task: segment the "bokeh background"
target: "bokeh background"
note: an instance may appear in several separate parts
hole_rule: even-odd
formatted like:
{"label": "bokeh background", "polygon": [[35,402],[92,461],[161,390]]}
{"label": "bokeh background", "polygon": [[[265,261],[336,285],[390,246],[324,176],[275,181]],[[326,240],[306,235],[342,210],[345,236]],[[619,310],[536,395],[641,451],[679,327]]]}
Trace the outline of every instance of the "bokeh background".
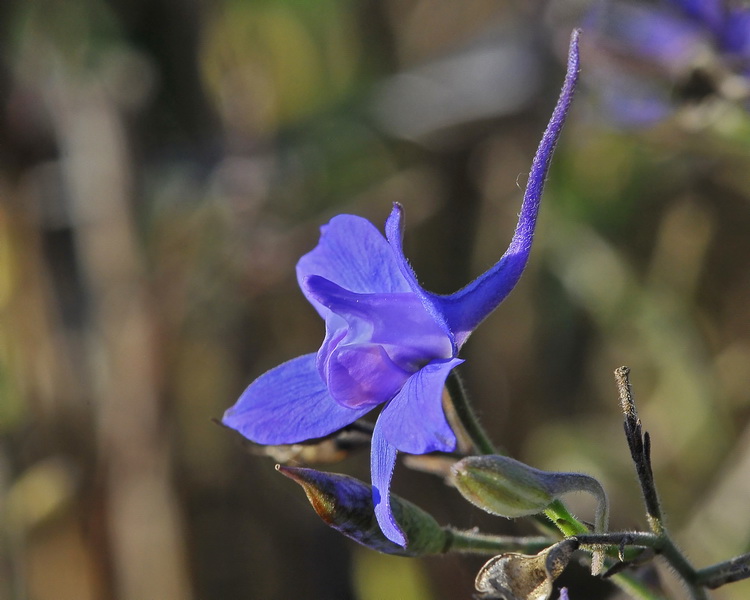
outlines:
{"label": "bokeh background", "polygon": [[[513,455],[539,468],[584,471],[599,477],[611,496],[613,529],[646,526],[622,431],[612,370],[628,363],[645,428],[652,434],[656,478],[675,537],[696,564],[704,566],[750,550],[750,125],[744,105],[708,84],[695,88],[688,54],[681,70],[661,71],[608,42],[589,21],[590,1],[380,0],[2,0],[0,15],[0,598],[12,600],[469,599],[481,557],[395,558],[368,552],[324,526],[295,485],[275,472],[271,458],[214,423],[254,378],[280,362],[318,348],[324,327],[295,285],[294,261],[316,244],[319,226],[342,211],[367,217],[380,227],[395,200],[406,207],[406,251],[425,288],[454,292],[498,259],[511,237],[531,159],[561,84],[571,27],[584,24],[583,80],[552,166],[531,261],[519,286],[468,342],[460,371],[492,437]],[[431,511],[441,522],[499,533],[529,533],[529,525],[483,516],[438,479],[398,466],[393,490]],[[671,106],[646,123],[619,110],[611,86],[624,72],[627,66],[633,92],[642,74]],[[613,591],[605,584],[589,588],[584,569],[572,566],[562,578],[575,599],[604,598]],[[321,467],[369,479],[367,449]],[[716,591],[719,599],[747,598],[747,583]],[[644,577],[663,579],[675,598],[682,596],[665,573],[645,572]],[[591,519],[591,505],[573,496],[570,506]]]}

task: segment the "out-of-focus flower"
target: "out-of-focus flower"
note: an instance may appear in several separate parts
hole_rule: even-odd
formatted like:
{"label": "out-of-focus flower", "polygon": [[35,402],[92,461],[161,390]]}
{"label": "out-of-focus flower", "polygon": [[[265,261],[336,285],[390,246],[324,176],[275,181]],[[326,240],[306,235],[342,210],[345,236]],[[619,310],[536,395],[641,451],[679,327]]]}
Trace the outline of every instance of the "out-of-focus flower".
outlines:
{"label": "out-of-focus flower", "polygon": [[490,559],[480,570],[475,581],[475,587],[481,594],[482,600],[547,600],[552,593],[554,581],[564,570],[578,546],[578,541],[573,538],[561,541],[536,555],[525,555],[514,553],[503,554]]}
{"label": "out-of-focus flower", "polygon": [[681,104],[698,103],[709,98],[719,98],[748,105],[750,94],[750,6],[721,0],[599,0],[586,16],[587,42],[594,50],[590,75],[600,90],[605,110],[617,123],[634,125],[650,124],[667,116]]}
{"label": "out-of-focus flower", "polygon": [[571,102],[578,75],[578,44],[576,32],[571,41],[568,70],[563,89],[533,162],[517,227],[507,251],[493,267],[458,292],[446,296],[430,293],[420,286],[402,251],[402,208],[396,204],[387,221],[385,238],[367,220],[351,215],[339,215],[323,228],[319,245],[298,261],[297,274],[302,292],[326,322],[326,337],[319,351],[291,360],[257,378],[226,413],[222,422],[260,444],[289,444],[329,435],[365,415],[376,407],[384,404],[373,431],[371,454],[374,511],[385,537],[404,547],[408,541],[392,513],[388,495],[397,451],[415,454],[453,450],[457,441],[443,413],[441,398],[446,377],[462,360],[456,356],[475,327],[490,314],[515,286],[528,260],[544,182],[553,152]]}

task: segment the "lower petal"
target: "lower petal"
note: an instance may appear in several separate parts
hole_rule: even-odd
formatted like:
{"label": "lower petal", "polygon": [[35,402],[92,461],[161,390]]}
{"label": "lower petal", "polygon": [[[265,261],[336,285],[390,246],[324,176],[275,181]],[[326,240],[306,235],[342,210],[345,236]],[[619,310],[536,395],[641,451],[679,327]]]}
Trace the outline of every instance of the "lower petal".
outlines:
{"label": "lower petal", "polygon": [[368,412],[372,406],[361,408],[348,408],[337,403],[330,395],[316,368],[316,354],[308,354],[284,363],[260,376],[245,390],[236,404],[226,411],[222,420],[223,424],[236,430],[251,441],[262,444],[291,444],[325,436],[350,424]]}
{"label": "lower petal", "polygon": [[354,346],[343,346],[332,353],[325,364],[325,368],[329,392],[333,398],[344,406],[356,409],[375,406],[387,401],[394,396],[409,377],[409,373],[395,364],[381,346],[374,344],[359,344]]}
{"label": "lower petal", "polygon": [[371,473],[373,489],[373,500],[375,516],[383,533],[388,539],[405,548],[408,541],[403,531],[393,515],[390,503],[390,485],[396,460],[397,451],[395,447],[388,443],[382,433],[382,428],[378,420],[373,433],[371,452]]}
{"label": "lower petal", "polygon": [[464,360],[454,358],[446,361],[433,361],[414,374],[408,379],[399,392],[383,410],[378,419],[378,424],[381,428],[388,442],[401,451],[413,454],[422,454],[435,451],[451,451],[455,449],[456,437],[446,419],[442,406],[442,396],[445,380],[451,370]]}

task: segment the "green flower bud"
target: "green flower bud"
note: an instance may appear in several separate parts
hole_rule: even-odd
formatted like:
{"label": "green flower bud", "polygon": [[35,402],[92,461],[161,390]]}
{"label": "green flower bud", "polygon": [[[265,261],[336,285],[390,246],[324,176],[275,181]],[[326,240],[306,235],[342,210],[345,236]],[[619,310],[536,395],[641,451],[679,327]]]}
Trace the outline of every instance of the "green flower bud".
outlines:
{"label": "green flower bud", "polygon": [[[461,494],[469,501],[489,513],[510,518],[535,515],[542,512],[561,496],[569,492],[584,491],[594,495],[598,502],[595,518],[595,532],[602,533],[606,531],[608,523],[608,502],[606,494],[600,483],[592,477],[580,473],[549,472],[536,469],[509,457],[495,455],[470,457],[458,461],[452,468],[452,480]],[[592,571],[596,574],[602,570],[604,555],[600,549],[594,552]]]}
{"label": "green flower bud", "polygon": [[366,547],[388,554],[407,556],[418,556],[443,553],[448,543],[450,534],[436,522],[433,517],[415,505],[395,495],[391,495],[391,507],[394,515],[408,540],[406,549],[394,543],[384,536],[375,518],[371,486],[346,475],[322,472],[312,469],[276,465],[277,470],[302,486],[313,508],[326,524]]}
{"label": "green flower bud", "polygon": [[482,598],[501,598],[507,600],[547,600],[552,593],[554,581],[564,570],[578,546],[578,541],[574,538],[561,541],[536,555],[525,555],[513,553],[502,554],[491,559],[481,568],[475,580],[475,588],[483,594]]}
{"label": "green flower bud", "polygon": [[534,515],[544,511],[555,499],[554,489],[549,485],[547,474],[508,457],[502,456],[469,457],[457,462],[452,469],[452,479],[460,493],[468,500],[489,513],[510,518]]}

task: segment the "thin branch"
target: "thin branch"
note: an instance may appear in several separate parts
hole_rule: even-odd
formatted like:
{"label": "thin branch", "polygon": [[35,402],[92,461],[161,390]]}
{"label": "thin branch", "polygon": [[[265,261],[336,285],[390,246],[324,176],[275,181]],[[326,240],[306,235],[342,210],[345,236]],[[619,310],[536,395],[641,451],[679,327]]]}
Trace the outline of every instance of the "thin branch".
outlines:
{"label": "thin branch", "polygon": [[661,509],[655,485],[651,463],[650,448],[650,437],[648,433],[642,431],[642,426],[636,408],[629,379],[630,368],[623,366],[615,370],[615,379],[617,384],[621,406],[625,418],[624,427],[626,437],[643,495],[650,527],[654,533],[659,534],[664,533],[664,528]]}
{"label": "thin branch", "polygon": [[444,552],[453,552],[492,555],[508,552],[520,552],[530,554],[535,554],[559,541],[545,536],[502,536],[483,534],[475,530],[459,530],[447,526],[448,540]]}
{"label": "thin branch", "polygon": [[723,562],[705,568],[698,571],[697,576],[697,582],[702,585],[711,589],[715,589],[723,585],[745,579],[750,578],[750,553],[748,553]]}
{"label": "thin branch", "polygon": [[624,426],[626,437],[642,491],[650,528],[659,539],[658,550],[682,578],[692,599],[697,600],[708,599],[703,585],[698,583],[696,571],[670,538],[665,528],[653,474],[650,451],[650,437],[648,433],[644,433],[637,412],[629,379],[630,368],[623,366],[615,370],[614,374],[618,389],[621,406],[625,419]]}

